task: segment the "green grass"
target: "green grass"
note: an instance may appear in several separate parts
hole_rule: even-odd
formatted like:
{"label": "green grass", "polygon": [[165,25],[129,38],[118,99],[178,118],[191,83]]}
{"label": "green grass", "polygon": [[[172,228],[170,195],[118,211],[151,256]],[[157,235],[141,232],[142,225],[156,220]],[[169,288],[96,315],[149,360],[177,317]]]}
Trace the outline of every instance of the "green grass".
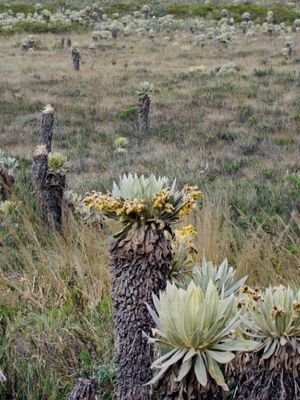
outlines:
{"label": "green grass", "polygon": [[283,6],[277,5],[268,6],[248,4],[248,5],[218,4],[204,4],[196,6],[191,6],[187,4],[173,4],[166,7],[166,12],[179,17],[197,16],[216,19],[218,20],[222,18],[221,12],[224,7],[229,11],[230,16],[233,17],[236,22],[240,22],[242,19],[242,14],[245,12],[249,12],[253,21],[260,23],[264,22],[268,11],[273,11],[274,15],[274,22],[277,23],[285,22],[291,24],[296,19],[300,17],[300,12]]}

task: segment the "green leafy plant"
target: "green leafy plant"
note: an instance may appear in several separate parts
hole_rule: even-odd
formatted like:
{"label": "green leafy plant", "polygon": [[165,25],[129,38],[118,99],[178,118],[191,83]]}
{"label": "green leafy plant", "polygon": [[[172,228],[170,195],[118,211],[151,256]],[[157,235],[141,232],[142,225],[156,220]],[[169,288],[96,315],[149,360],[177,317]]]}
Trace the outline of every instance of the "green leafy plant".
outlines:
{"label": "green leafy plant", "polygon": [[299,377],[300,367],[300,290],[281,286],[273,288],[270,287],[260,293],[247,290],[248,298],[245,303],[247,309],[244,322],[246,328],[245,336],[257,341],[255,351],[247,359],[243,359],[242,354],[234,366],[235,384],[237,388],[236,398],[250,398],[256,400],[263,398],[272,398],[274,392],[278,398],[297,399],[300,387],[300,381]]}
{"label": "green leafy plant", "polygon": [[128,120],[136,118],[136,117],[138,113],[138,108],[134,106],[132,107],[130,107],[126,108],[119,113],[118,115],[121,119]]}
{"label": "green leafy plant", "polygon": [[128,139],[125,137],[117,137],[114,142],[115,150],[115,152],[119,153],[123,153],[127,152],[127,147],[129,143]]}
{"label": "green leafy plant", "polygon": [[19,206],[20,204],[18,203],[20,202],[7,200],[0,203],[0,216],[1,214],[4,216],[10,216],[14,214]]}
{"label": "green leafy plant", "polygon": [[233,294],[237,294],[239,290],[243,287],[248,277],[244,277],[237,281],[236,282],[235,276],[236,272],[233,267],[230,267],[226,258],[219,266],[214,266],[212,262],[203,259],[201,267],[197,266],[193,268],[193,279],[196,285],[200,286],[203,291],[207,291],[206,290],[211,280],[217,289],[219,294],[223,293],[225,297],[229,296]]}
{"label": "green leafy plant", "polygon": [[65,156],[60,153],[56,152],[52,153],[49,153],[48,158],[48,162],[49,172],[57,174],[64,175],[66,174],[68,170],[68,166],[67,159]]}
{"label": "green leafy plant", "polygon": [[254,342],[235,338],[235,333],[241,322],[235,307],[235,299],[233,295],[225,298],[223,294],[219,293],[211,280],[204,291],[192,281],[186,290],[177,288],[175,284],[168,284],[165,292],[161,293],[160,298],[153,296],[155,310],[147,307],[157,327],[154,338],[149,338],[150,342],[158,343],[167,348],[167,352],[153,363],[152,367],[158,371],[149,384],[159,384],[160,390],[167,386],[166,382],[160,380],[169,379],[168,373],[170,369],[176,371],[175,378],[179,386],[179,392],[184,387],[186,392],[190,394],[197,390],[199,385],[204,388],[216,383],[224,390],[229,390],[219,364],[228,364],[235,356],[234,352],[251,350]]}
{"label": "green leafy plant", "polygon": [[13,157],[9,156],[4,153],[4,151],[0,150],[0,168],[4,168],[7,171],[8,175],[13,175],[16,170],[19,166],[19,163],[17,159]]}
{"label": "green leafy plant", "polygon": [[137,95],[140,97],[148,96],[150,98],[152,94],[153,90],[153,85],[150,83],[146,81],[140,83],[137,89]]}
{"label": "green leafy plant", "polygon": [[300,355],[300,345],[299,341],[300,335],[300,290],[294,290],[289,287],[280,286],[276,288],[267,288],[263,294],[259,302],[255,302],[249,310],[250,319],[246,324],[250,331],[252,337],[258,341],[257,351],[263,350],[261,359],[268,359],[273,358],[273,362],[276,362],[275,357],[283,357],[289,347]]}

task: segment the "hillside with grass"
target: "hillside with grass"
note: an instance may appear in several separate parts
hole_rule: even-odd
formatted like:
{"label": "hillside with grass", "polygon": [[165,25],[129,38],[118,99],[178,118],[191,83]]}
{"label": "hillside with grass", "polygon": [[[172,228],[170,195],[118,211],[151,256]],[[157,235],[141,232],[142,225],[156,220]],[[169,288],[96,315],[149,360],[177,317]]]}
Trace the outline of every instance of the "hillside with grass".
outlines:
{"label": "hillside with grass", "polygon": [[[163,220],[173,233],[168,243],[160,236],[155,240],[162,243],[157,262],[148,265],[171,264],[180,278],[186,273],[190,280],[192,267],[208,260],[219,266],[226,257],[235,270],[237,279],[248,276],[247,284],[269,299],[271,293],[262,291],[269,285],[299,287],[300,242],[300,10],[295,3],[257,4],[180,2],[149,2],[149,10],[140,2],[125,3],[103,2],[97,6],[43,1],[40,8],[29,2],[0,4],[0,172],[0,270],[0,368],[8,380],[0,386],[0,399],[57,400],[67,399],[78,379],[93,379],[98,388],[98,399],[116,400],[115,383],[119,381],[116,362],[113,315],[117,296],[115,266],[135,251],[133,238],[128,253],[117,253],[112,235],[140,220]],[[54,112],[52,151],[63,154],[53,158],[53,166],[47,151],[49,172],[63,176],[63,200],[61,230],[44,220],[41,196],[32,176],[37,158],[36,146],[41,144],[41,112],[50,109]],[[123,175],[166,177],[170,180],[159,187],[147,201],[120,190],[114,198],[118,206],[106,205],[113,197],[103,197]],[[191,200],[191,213],[178,212],[179,218],[153,212],[163,204],[176,212],[180,196],[188,202],[184,188],[197,186],[202,193]],[[200,294],[181,279],[179,286],[194,292],[193,296],[223,296],[222,292],[201,284]],[[191,224],[193,234],[179,251],[174,231]],[[157,400],[167,398],[168,385],[165,393],[155,390]],[[239,365],[243,382],[248,382],[247,372]],[[179,195],[169,189],[175,179]],[[96,197],[84,197],[93,190],[98,193]],[[147,213],[151,200],[157,205]],[[148,100],[149,114],[143,110]],[[110,300],[112,284],[114,301]],[[7,176],[12,178],[7,188]],[[229,378],[236,382],[234,374]]]}

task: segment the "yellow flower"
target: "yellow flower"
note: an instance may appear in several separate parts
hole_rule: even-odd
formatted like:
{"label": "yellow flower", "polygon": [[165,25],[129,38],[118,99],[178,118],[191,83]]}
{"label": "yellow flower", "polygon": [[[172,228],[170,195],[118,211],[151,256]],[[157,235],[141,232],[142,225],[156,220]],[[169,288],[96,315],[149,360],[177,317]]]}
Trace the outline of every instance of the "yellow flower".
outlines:
{"label": "yellow flower", "polygon": [[146,208],[144,201],[140,201],[136,199],[130,200],[132,199],[126,199],[124,202],[123,207],[121,213],[125,213],[127,215],[134,213],[141,214]]}
{"label": "yellow flower", "polygon": [[193,237],[197,236],[197,231],[195,230],[194,229],[192,225],[187,225],[189,226],[185,226],[180,229],[176,230],[175,231],[176,236],[182,238],[187,238],[191,239]]}
{"label": "yellow flower", "polygon": [[195,209],[196,204],[196,200],[202,196],[202,192],[199,190],[197,186],[185,186],[184,189],[184,203],[179,213],[180,216],[185,216],[189,214],[194,207]]}
{"label": "yellow flower", "polygon": [[92,192],[86,196],[84,200],[85,205],[89,207],[90,209],[92,208],[97,209],[104,212],[114,212],[118,215],[120,214],[119,213],[122,208],[122,204],[120,200],[121,199],[115,198],[110,194],[105,194],[94,192]]}
{"label": "yellow flower", "polygon": [[191,198],[184,203],[184,204],[180,210],[179,213],[180,216],[184,216],[189,215],[192,209],[195,208],[196,202]]}
{"label": "yellow flower", "polygon": [[198,188],[197,186],[185,186],[184,189],[185,194],[188,199],[191,199],[195,201],[200,198],[203,194]]}
{"label": "yellow flower", "polygon": [[174,211],[174,206],[170,203],[166,203],[164,207],[164,211],[169,212],[169,213]]}
{"label": "yellow flower", "polygon": [[166,188],[165,190],[155,193],[152,200],[153,200],[153,207],[158,209],[162,209],[164,208],[166,203],[169,198],[169,193],[167,189]]}
{"label": "yellow flower", "polygon": [[194,229],[192,225],[190,225],[188,226],[182,227],[181,229],[175,230],[175,242],[179,244],[184,244],[189,246],[191,251],[194,251],[195,249],[193,244],[192,243],[192,239],[197,235],[197,231],[195,230]]}

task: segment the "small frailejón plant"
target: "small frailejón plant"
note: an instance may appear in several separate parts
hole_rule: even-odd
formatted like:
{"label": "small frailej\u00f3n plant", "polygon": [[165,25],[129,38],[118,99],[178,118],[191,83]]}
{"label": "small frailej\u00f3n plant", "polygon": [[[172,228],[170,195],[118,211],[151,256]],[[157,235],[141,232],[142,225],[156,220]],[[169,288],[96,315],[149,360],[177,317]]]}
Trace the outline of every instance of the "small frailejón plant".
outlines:
{"label": "small frailej\u00f3n plant", "polygon": [[147,82],[141,82],[137,90],[138,100],[138,121],[139,131],[142,133],[147,133],[149,130],[149,113],[150,109],[151,97],[153,90],[153,86],[151,83]]}
{"label": "small frailej\u00f3n plant", "polygon": [[230,267],[226,258],[219,266],[215,267],[212,262],[204,260],[203,258],[201,267],[197,266],[193,268],[193,280],[196,285],[200,286],[203,291],[205,291],[210,281],[212,281],[218,290],[219,294],[224,293],[225,297],[229,296],[233,294],[237,294],[244,285],[248,277],[244,277],[237,281],[236,282],[235,276],[236,272],[233,267]]}
{"label": "small frailej\u00f3n plant", "polygon": [[171,241],[171,228],[173,224],[179,221],[181,216],[187,214],[194,208],[201,193],[196,187],[186,187],[180,191],[176,191],[176,181],[170,187],[167,178],[157,178],[153,175],[147,178],[130,174],[122,177],[118,184],[114,183],[112,193],[105,194],[93,192],[86,195],[85,202],[89,208],[99,210],[108,218],[121,222],[122,230],[116,235],[111,247],[111,265],[113,274],[112,285],[112,295],[114,306],[114,318],[115,324],[117,364],[118,368],[117,377],[117,384],[118,400],[150,400],[150,386],[144,386],[152,377],[153,348],[149,344],[145,335],[151,335],[152,321],[147,311],[146,304],[152,305],[152,293],[158,295],[159,291],[165,289],[173,251]]}
{"label": "small frailej\u00f3n plant", "polygon": [[250,301],[247,301],[248,317],[244,322],[247,328],[245,335],[251,338],[257,342],[257,346],[254,352],[247,357],[247,363],[244,358],[235,368],[235,392],[234,399],[243,400],[279,399],[294,400],[299,398],[300,390],[300,289],[294,290],[289,287],[280,286],[275,288],[269,288],[260,293],[248,290]]}
{"label": "small frailej\u00f3n plant", "polygon": [[10,224],[11,224],[17,215],[20,208],[20,202],[16,201],[6,200],[7,201],[0,202],[0,225],[4,222]]}
{"label": "small frailej\u00f3n plant", "polygon": [[53,152],[55,153],[49,153],[48,156],[48,169],[50,173],[62,175],[63,176],[67,174],[68,168],[67,158],[62,154],[58,152]]}
{"label": "small frailej\u00f3n plant", "polygon": [[225,297],[219,293],[211,280],[204,292],[192,280],[186,290],[179,288],[174,284],[168,283],[166,291],[161,293],[159,298],[154,295],[153,299],[155,310],[147,306],[157,328],[153,330],[154,337],[148,339],[152,343],[159,343],[166,353],[151,365],[157,372],[153,379],[149,382],[157,392],[158,400],[193,399],[199,400],[206,399],[221,399],[223,392],[229,390],[219,364],[227,364],[233,360],[237,351],[250,351],[254,345],[252,341],[237,338],[236,331],[241,323],[240,316],[236,309],[235,295]]}
{"label": "small frailej\u00f3n plant", "polygon": [[79,47],[75,42],[72,47],[71,57],[72,59],[73,67],[75,71],[79,71],[80,69],[80,64],[81,56]]}
{"label": "small frailej\u00f3n plant", "polygon": [[0,167],[5,169],[8,175],[13,176],[15,172],[19,166],[19,163],[17,159],[11,156],[7,155],[1,150],[0,151]]}
{"label": "small frailej\u00f3n plant", "polygon": [[127,148],[129,144],[129,140],[125,137],[121,136],[119,137],[117,137],[114,142],[115,152],[118,153],[125,153],[127,152]]}
{"label": "small frailej\u00f3n plant", "polygon": [[27,51],[31,49],[34,49],[36,45],[36,42],[33,36],[31,35],[22,40],[21,46],[22,50]]}
{"label": "small frailej\u00f3n plant", "polygon": [[9,199],[11,197],[13,184],[15,183],[15,172],[19,166],[18,160],[13,157],[7,155],[0,149],[0,200],[4,201]]}

